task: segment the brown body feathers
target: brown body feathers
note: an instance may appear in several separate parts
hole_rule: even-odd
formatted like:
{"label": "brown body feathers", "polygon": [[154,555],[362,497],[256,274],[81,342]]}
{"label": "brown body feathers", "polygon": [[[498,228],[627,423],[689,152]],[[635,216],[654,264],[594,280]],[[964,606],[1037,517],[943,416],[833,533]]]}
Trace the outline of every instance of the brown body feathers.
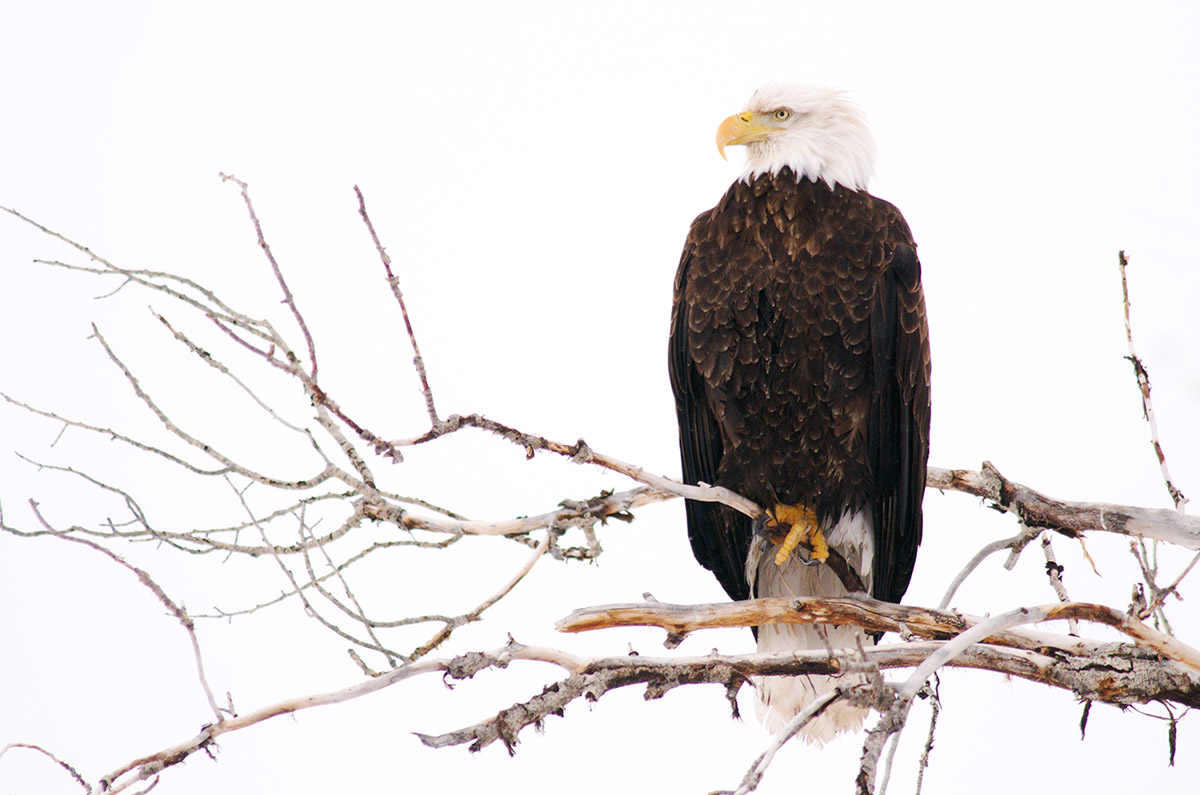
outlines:
{"label": "brown body feathers", "polygon": [[[908,585],[922,531],[921,504],[925,480],[930,414],[930,355],[919,264],[910,230],[896,207],[865,192],[800,178],[786,169],[735,183],[716,206],[693,221],[675,280],[670,347],[670,377],[676,400],[685,481],[726,486],[769,508],[777,503],[810,505],[821,526],[828,527],[848,512],[863,512],[873,529],[875,548],[871,589],[875,597],[898,602]],[[690,541],[697,560],[713,572],[734,600],[751,596],[744,568],[751,537],[751,520],[723,506],[689,501],[686,506]]]}

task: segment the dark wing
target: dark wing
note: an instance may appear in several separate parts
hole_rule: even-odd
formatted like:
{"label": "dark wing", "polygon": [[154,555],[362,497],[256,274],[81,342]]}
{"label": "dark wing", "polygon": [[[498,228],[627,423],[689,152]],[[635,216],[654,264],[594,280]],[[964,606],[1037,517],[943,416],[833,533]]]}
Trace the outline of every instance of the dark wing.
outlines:
{"label": "dark wing", "polygon": [[872,397],[868,429],[868,446],[874,485],[871,506],[876,536],[872,591],[875,598],[898,603],[908,586],[922,534],[922,504],[929,444],[930,402],[930,355],[919,261],[906,225],[897,212],[892,234],[897,236],[888,267],[878,277],[871,321],[875,392]]}
{"label": "dark wing", "polygon": [[[723,447],[720,429],[704,383],[691,357],[687,319],[687,293],[689,265],[694,252],[693,232],[685,246],[675,280],[669,352],[669,373],[676,404],[684,482],[691,485],[716,483]],[[713,573],[732,600],[749,599],[749,588],[745,575],[745,563],[751,536],[751,520],[721,504],[685,500],[685,506],[689,538],[696,560]],[[704,218],[703,214],[692,227],[694,231]],[[692,289],[704,289],[701,284]]]}

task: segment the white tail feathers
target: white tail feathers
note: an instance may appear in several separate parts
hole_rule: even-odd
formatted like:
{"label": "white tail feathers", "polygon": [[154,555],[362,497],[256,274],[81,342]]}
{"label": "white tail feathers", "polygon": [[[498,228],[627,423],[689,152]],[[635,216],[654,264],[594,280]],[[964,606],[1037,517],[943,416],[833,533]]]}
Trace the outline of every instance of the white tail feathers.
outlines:
{"label": "white tail feathers", "polygon": [[[827,565],[805,566],[796,553],[780,567],[775,564],[775,546],[768,541],[755,539],[746,565],[757,597],[834,597],[847,595],[847,591],[833,570]],[[818,675],[759,677],[754,682],[758,695],[757,716],[771,732],[779,730],[814,699],[840,685],[868,681],[861,673],[835,677]],[[847,651],[874,644],[861,628],[789,624],[773,624],[760,627],[758,633],[758,651],[765,652],[829,649]],[[874,542],[870,523],[863,514],[847,514],[831,529],[822,528],[831,548],[837,549],[851,567],[858,571],[866,587],[870,588]],[[822,746],[840,732],[860,730],[868,710],[837,701],[801,730],[801,736],[811,743]]]}
{"label": "white tail feathers", "polygon": [[[824,694],[840,685],[865,682],[867,678],[859,673],[836,677],[817,675],[761,677],[755,680],[758,696],[755,713],[769,731],[776,732],[801,711],[816,697]],[[839,733],[861,729],[868,710],[839,701],[831,705],[801,730],[800,736],[819,747]],[[759,629],[758,650],[763,652],[827,648],[819,634],[821,629],[812,625],[765,625]],[[858,627],[828,628],[828,645],[834,649],[855,649],[860,639],[865,647],[873,641]]]}

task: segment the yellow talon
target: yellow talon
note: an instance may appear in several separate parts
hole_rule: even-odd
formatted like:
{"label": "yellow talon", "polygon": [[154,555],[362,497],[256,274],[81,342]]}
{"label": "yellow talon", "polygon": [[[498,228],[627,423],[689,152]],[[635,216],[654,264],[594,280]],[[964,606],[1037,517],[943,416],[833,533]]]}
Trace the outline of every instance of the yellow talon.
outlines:
{"label": "yellow talon", "polygon": [[789,526],[788,533],[778,542],[780,547],[775,557],[776,566],[782,566],[801,543],[805,543],[811,547],[813,559],[823,562],[828,558],[829,550],[827,541],[818,526],[815,512],[805,506],[797,506],[777,504],[767,523],[769,527]]}

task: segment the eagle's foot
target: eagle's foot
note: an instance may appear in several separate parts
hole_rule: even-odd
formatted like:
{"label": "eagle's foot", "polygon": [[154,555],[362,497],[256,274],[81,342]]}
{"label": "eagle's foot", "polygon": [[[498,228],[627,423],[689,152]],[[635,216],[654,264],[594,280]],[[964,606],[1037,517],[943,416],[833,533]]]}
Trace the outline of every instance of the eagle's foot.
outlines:
{"label": "eagle's foot", "polygon": [[774,510],[770,512],[766,524],[770,528],[789,527],[786,533],[775,532],[771,536],[771,541],[779,545],[775,558],[776,565],[781,566],[786,562],[797,547],[804,544],[811,548],[811,556],[813,560],[823,562],[828,558],[829,552],[828,543],[817,522],[817,516],[813,510],[803,505],[776,504]]}

